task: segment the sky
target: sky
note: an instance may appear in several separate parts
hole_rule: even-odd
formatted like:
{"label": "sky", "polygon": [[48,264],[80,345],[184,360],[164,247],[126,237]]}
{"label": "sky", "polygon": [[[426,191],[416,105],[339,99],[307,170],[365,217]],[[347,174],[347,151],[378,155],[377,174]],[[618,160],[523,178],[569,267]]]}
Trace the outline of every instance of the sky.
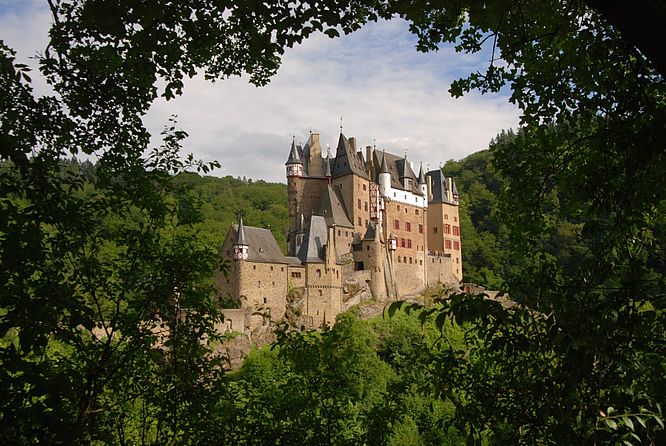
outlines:
{"label": "sky", "polygon": [[[298,143],[306,143],[310,131],[319,132],[323,149],[329,144],[334,154],[340,132],[341,118],[343,134],[356,137],[359,146],[374,145],[389,152],[406,156],[417,166],[435,168],[450,159],[459,159],[487,147],[490,140],[502,130],[518,126],[520,111],[508,101],[508,91],[492,94],[470,93],[459,99],[452,98],[448,92],[450,82],[471,72],[484,69],[488,62],[487,54],[459,54],[446,46],[435,53],[421,54],[415,50],[416,38],[409,33],[407,22],[395,19],[368,25],[353,34],[334,40],[319,34],[285,53],[280,71],[266,87],[256,87],[248,83],[246,78],[232,78],[212,83],[199,76],[186,81],[183,95],[173,100],[157,99],[143,120],[151,134],[158,136],[171,115],[177,115],[178,125],[190,135],[183,143],[183,151],[205,161],[218,160],[222,167],[213,174],[285,182],[285,164],[292,138]],[[50,17],[45,0],[0,0],[0,39],[18,52],[17,59],[36,68],[34,56],[46,47]],[[33,85],[37,94],[48,94],[50,90],[44,81],[33,74]]]}

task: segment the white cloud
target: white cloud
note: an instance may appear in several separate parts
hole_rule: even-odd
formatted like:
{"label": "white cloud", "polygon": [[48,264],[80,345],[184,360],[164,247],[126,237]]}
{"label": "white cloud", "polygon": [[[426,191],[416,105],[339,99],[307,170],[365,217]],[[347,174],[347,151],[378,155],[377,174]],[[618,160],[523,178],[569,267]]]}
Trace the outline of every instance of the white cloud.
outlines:
{"label": "white cloud", "polygon": [[32,68],[31,76],[33,89],[37,95],[49,94],[53,90],[48,86],[44,78],[39,75],[37,62],[35,57],[45,49],[48,41],[48,30],[51,23],[51,16],[46,6],[46,2],[41,0],[0,0],[0,39],[17,52],[16,57],[17,62],[26,64]]}
{"label": "white cloud", "polygon": [[[157,136],[172,113],[178,115],[179,126],[191,135],[184,143],[184,149],[205,160],[217,159],[224,167],[215,174],[246,177],[284,182],[284,165],[292,135],[304,143],[311,128],[320,131],[323,145],[336,147],[341,115],[346,136],[356,136],[360,146],[375,144],[379,148],[402,154],[405,148],[416,166],[420,161],[433,167],[451,158],[458,159],[483,148],[502,129],[518,125],[519,112],[504,96],[471,94],[457,100],[450,97],[447,91],[452,80],[474,70],[483,69],[488,60],[482,55],[455,54],[449,47],[430,54],[416,53],[415,38],[408,32],[406,23],[394,20],[368,25],[357,33],[338,39],[316,36],[286,52],[281,69],[268,86],[258,88],[251,85],[243,77],[210,83],[199,77],[187,81],[183,96],[171,101],[157,100],[144,120],[150,131]],[[22,60],[45,47],[50,17],[42,1],[15,2],[0,0],[0,38],[19,50]],[[36,85],[37,92],[46,91],[44,86]]]}

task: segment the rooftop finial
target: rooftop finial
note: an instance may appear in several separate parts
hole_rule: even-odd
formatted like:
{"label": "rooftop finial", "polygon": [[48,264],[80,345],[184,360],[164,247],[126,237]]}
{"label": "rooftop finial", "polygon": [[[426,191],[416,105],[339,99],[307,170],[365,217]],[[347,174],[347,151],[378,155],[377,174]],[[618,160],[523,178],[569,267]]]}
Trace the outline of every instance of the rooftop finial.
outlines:
{"label": "rooftop finial", "polygon": [[373,149],[376,149],[376,140],[377,139],[373,138]]}
{"label": "rooftop finial", "polygon": [[341,115],[340,120],[340,133],[343,133],[343,118]]}
{"label": "rooftop finial", "polygon": [[406,160],[407,156],[408,149],[404,149],[404,157]]}

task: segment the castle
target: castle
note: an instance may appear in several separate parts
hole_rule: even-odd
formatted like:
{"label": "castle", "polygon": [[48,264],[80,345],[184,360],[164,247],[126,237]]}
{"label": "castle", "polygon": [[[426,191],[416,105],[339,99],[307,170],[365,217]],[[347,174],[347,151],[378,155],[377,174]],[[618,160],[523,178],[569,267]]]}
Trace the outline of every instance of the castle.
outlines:
{"label": "castle", "polygon": [[270,230],[245,226],[242,219],[230,228],[221,249],[221,256],[230,264],[227,273],[218,272],[214,278],[219,299],[234,301],[239,308],[223,310],[226,330],[242,331],[261,327],[268,313],[274,321],[283,319],[289,307],[312,328],[333,323],[355,290],[365,288],[376,300],[391,300],[415,294],[438,283],[457,287],[462,279],[462,265],[459,214],[459,194],[452,178],[446,178],[439,169],[424,173],[422,164],[417,175],[407,156],[401,157],[365,146],[365,154],[357,147],[355,137],[346,138],[341,131],[335,156],[328,151],[323,156],[318,133],[311,133],[304,147],[292,142],[286,165],[289,211],[289,227],[286,256],[280,249]]}

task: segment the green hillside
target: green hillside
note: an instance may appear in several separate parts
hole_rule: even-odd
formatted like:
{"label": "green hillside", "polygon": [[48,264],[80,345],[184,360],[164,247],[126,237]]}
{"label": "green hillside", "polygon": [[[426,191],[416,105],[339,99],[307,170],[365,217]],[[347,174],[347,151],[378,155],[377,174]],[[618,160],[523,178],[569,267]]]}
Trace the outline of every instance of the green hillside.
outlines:
{"label": "green hillside", "polygon": [[199,202],[202,221],[194,225],[210,242],[218,245],[222,243],[231,224],[237,222],[239,212],[242,212],[245,224],[258,227],[271,229],[279,245],[286,251],[286,236],[288,228],[287,185],[279,183],[269,183],[262,180],[243,179],[227,176],[222,178],[211,176],[201,176],[195,173],[183,173],[174,179],[177,184],[186,186],[191,189],[189,193]]}

